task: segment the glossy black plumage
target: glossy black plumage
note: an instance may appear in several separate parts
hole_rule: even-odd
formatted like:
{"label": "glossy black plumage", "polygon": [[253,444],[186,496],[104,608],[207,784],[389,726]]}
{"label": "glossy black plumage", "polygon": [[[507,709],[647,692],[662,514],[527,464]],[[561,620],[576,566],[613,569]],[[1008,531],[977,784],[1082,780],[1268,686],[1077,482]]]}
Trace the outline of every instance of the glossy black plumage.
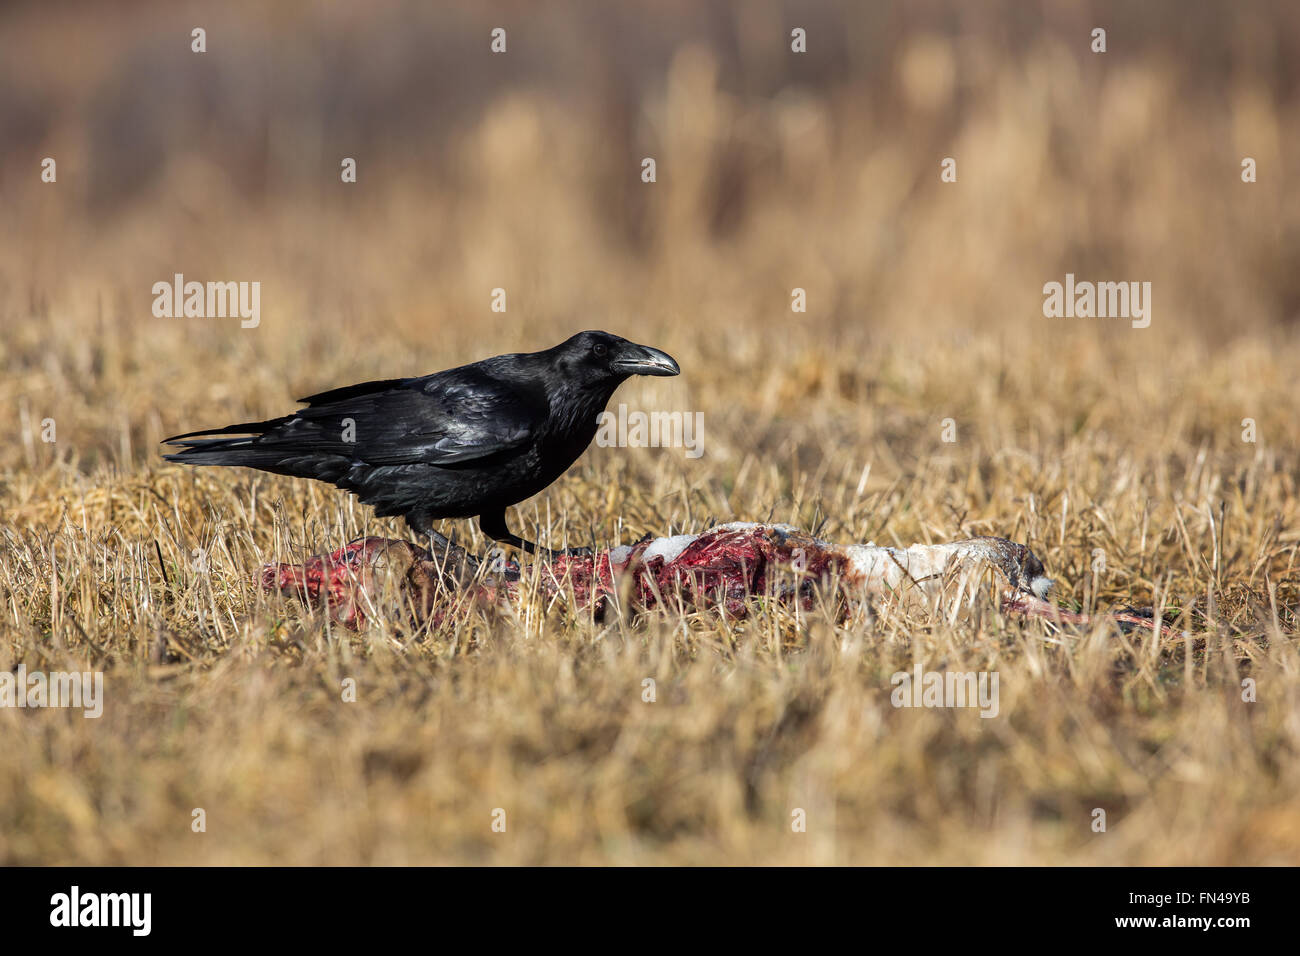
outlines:
{"label": "glossy black plumage", "polygon": [[603,332],[581,332],[556,347],[539,352],[504,355],[422,377],[371,382],[326,391],[301,400],[308,407],[280,418],[188,433],[164,440],[184,450],[166,456],[166,460],[199,465],[240,466],[330,482],[374,506],[378,516],[401,515],[416,532],[431,533],[433,520],[478,516],[485,535],[533,551],[535,546],[510,533],[505,521],[505,509],[541,491],[568,469],[587,447],[597,431],[597,418],[620,383],[635,374],[676,375],[678,364],[664,353]]}

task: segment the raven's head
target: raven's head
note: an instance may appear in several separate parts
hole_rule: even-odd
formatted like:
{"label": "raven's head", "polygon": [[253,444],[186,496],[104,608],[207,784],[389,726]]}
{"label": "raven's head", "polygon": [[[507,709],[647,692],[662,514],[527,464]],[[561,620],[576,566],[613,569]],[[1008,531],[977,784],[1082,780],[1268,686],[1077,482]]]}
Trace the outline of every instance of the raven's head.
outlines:
{"label": "raven's head", "polygon": [[680,369],[676,361],[666,353],[654,348],[633,343],[616,335],[601,331],[587,331],[575,335],[555,349],[557,361],[569,380],[592,386],[608,385],[614,387],[632,375],[672,376],[679,374]]}

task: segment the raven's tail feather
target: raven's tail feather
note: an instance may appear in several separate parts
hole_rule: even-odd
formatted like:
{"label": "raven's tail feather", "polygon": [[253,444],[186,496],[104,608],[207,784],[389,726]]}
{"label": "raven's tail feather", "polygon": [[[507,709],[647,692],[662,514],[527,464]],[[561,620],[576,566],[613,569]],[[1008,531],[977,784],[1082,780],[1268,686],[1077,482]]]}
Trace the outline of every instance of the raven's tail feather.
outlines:
{"label": "raven's tail feather", "polygon": [[[262,435],[287,421],[287,417],[259,422],[236,424],[222,428],[200,430],[164,439],[162,443],[184,449],[164,456],[164,460],[194,465],[238,466],[269,469],[278,464],[284,456],[284,448],[258,447],[257,441]],[[238,438],[222,438],[200,437],[216,435],[243,435]]]}
{"label": "raven's tail feather", "polygon": [[280,463],[284,456],[283,450],[258,448],[251,438],[236,439],[217,439],[198,441],[173,442],[172,444],[185,446],[183,450],[163,456],[166,461],[195,465],[238,466],[268,469]]}
{"label": "raven's tail feather", "polygon": [[198,445],[204,442],[185,441],[197,437],[219,435],[234,435],[259,436],[276,427],[288,421],[290,416],[285,416],[279,418],[258,422],[241,423],[214,429],[204,429],[178,435],[163,439],[161,443],[176,445]]}

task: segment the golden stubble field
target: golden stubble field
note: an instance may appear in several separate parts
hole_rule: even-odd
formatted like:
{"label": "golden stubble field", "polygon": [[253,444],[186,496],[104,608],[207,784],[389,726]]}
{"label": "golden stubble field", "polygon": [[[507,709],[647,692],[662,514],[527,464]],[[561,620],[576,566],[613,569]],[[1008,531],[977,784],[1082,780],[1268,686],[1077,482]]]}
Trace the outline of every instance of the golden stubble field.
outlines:
{"label": "golden stubble field", "polygon": [[[203,61],[188,53],[189,12],[142,3],[131,17],[54,22],[29,7],[6,12],[0,43],[14,78],[0,104],[9,137],[0,167],[0,404],[9,428],[0,450],[0,669],[103,671],[104,713],[0,708],[0,863],[1219,864],[1300,862],[1300,569],[1297,199],[1286,189],[1300,142],[1293,58],[1266,56],[1290,13],[1263,3],[1222,24],[1193,17],[1171,32],[1169,3],[1120,18],[1104,57],[1087,51],[1088,5],[1049,4],[1028,24],[1002,9],[953,27],[932,2],[901,18],[813,5],[820,29],[872,39],[820,66],[785,62],[786,18],[758,5],[732,9],[738,45],[720,44],[675,4],[641,37],[633,13],[607,14],[600,43],[570,57],[585,7],[528,17],[501,68],[475,50],[495,18],[466,5],[445,21],[378,3],[364,30],[342,9],[286,4],[273,22],[241,3],[222,11]],[[500,352],[546,347],[583,328],[602,328],[669,350],[684,369],[679,379],[630,381],[614,399],[634,409],[703,412],[705,450],[593,448],[564,479],[511,516],[524,536],[623,542],[727,519],[786,520],[841,542],[909,543],[994,533],[1031,545],[1072,609],[1164,605],[1191,639],[1052,627],[984,613],[954,624],[914,610],[849,621],[767,608],[743,621],[668,613],[602,621],[530,600],[432,634],[389,619],[354,634],[256,587],[260,565],[330,549],[361,533],[407,534],[330,488],[238,470],[190,470],[161,463],[157,440],[180,431],[286,412],[297,396],[356,381],[428,372]],[[151,285],[174,275],[262,282],[262,320],[154,318]],[[997,671],[1001,711],[894,709],[888,676],[919,661],[929,670]],[[1042,286],[1065,277],[1152,282],[1152,321],[1044,318]],[[418,106],[422,51],[392,37],[422,31],[458,54],[428,109]],[[101,40],[69,71],[54,68],[59,35],[91,28]],[[358,158],[358,183],[339,183],[338,156]],[[244,70],[263,50],[280,51],[276,70]],[[446,524],[465,544],[486,547],[472,524]],[[58,183],[38,180],[45,155],[58,157]],[[942,157],[958,158],[958,182],[939,182]],[[1241,157],[1258,160],[1259,182],[1240,182]],[[657,157],[658,182],[640,182],[642,157]],[[807,290],[807,313],[790,311],[793,288]]]}

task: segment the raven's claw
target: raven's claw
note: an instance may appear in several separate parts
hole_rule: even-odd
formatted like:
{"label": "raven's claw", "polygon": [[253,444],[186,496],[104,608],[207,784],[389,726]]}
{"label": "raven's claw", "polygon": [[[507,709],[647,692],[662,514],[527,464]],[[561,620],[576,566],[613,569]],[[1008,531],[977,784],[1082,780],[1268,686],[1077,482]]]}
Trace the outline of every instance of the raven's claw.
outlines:
{"label": "raven's claw", "polygon": [[595,553],[591,547],[577,547],[558,550],[549,550],[549,554],[552,559],[563,556],[568,557],[591,557]]}

